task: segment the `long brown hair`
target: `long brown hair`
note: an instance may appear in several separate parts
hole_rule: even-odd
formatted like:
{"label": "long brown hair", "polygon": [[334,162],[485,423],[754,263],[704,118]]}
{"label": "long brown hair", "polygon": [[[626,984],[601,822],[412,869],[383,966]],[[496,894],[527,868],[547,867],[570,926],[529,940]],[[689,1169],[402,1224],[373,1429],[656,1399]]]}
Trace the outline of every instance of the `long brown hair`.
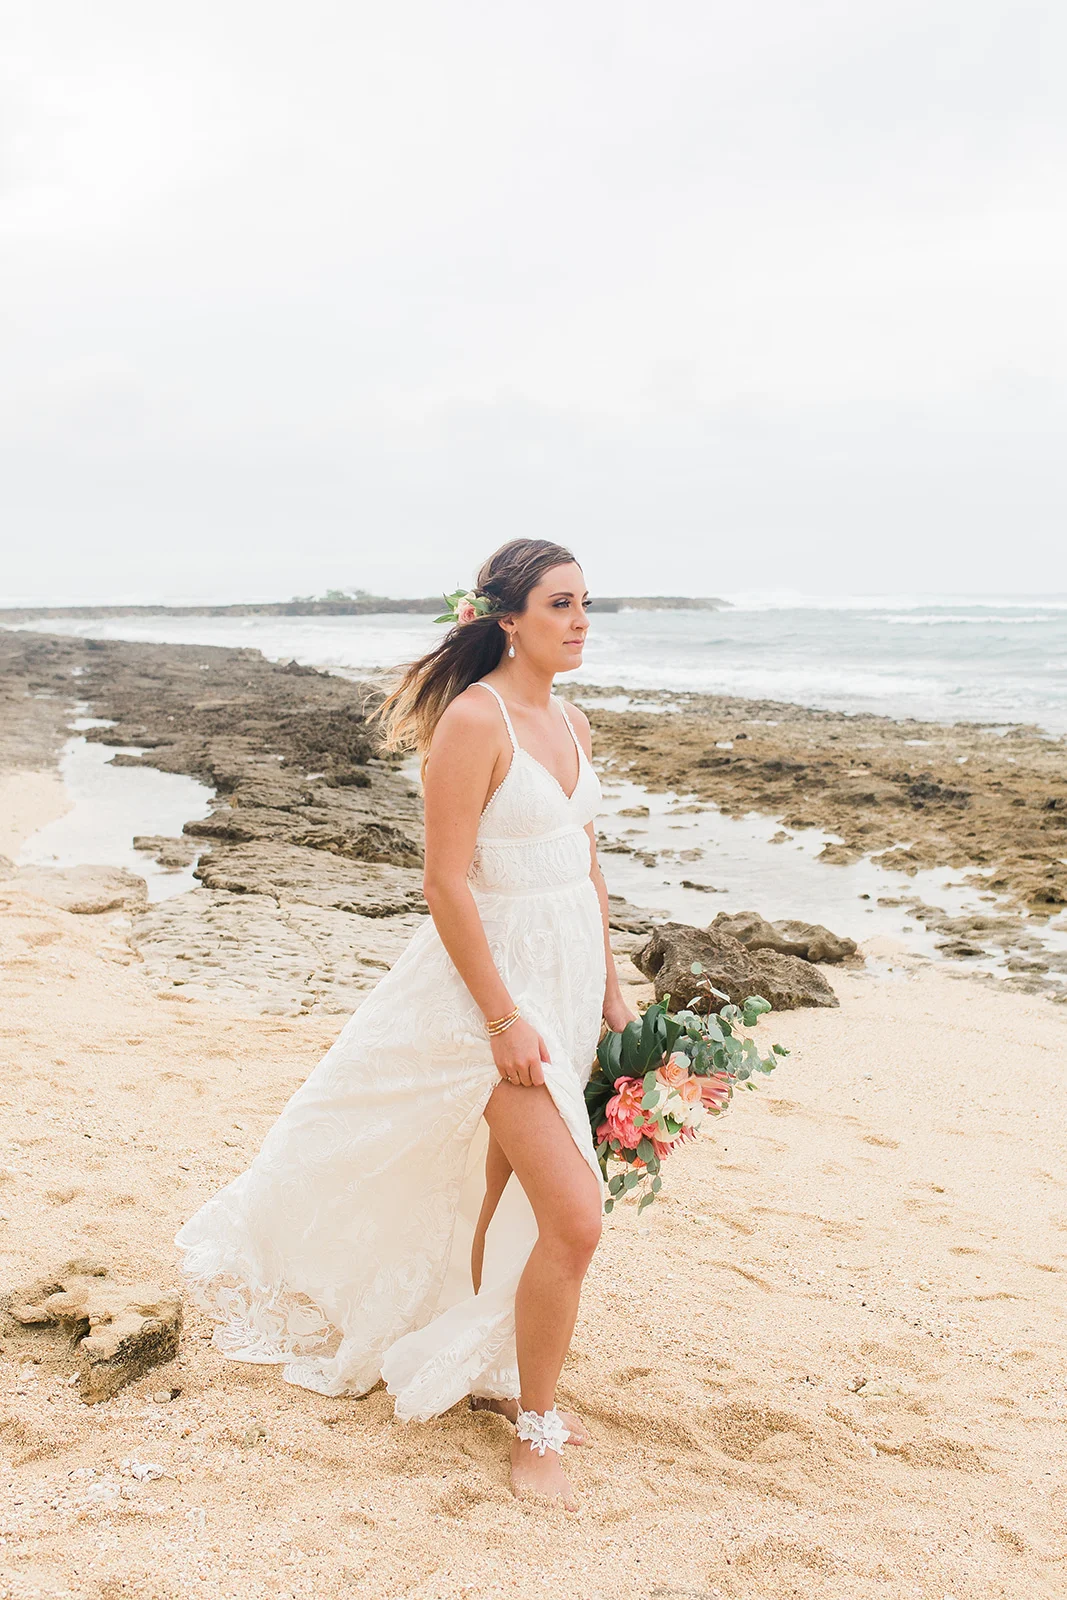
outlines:
{"label": "long brown hair", "polygon": [[491,610],[464,623],[452,625],[439,645],[425,655],[400,667],[401,678],[389,694],[368,713],[368,720],[381,719],[381,745],[388,750],[416,749],[421,752],[423,768],[435,726],[448,704],[471,683],[488,674],[499,663],[508,639],[499,624],[501,616],[524,612],[529,594],[550,567],[576,561],[570,549],[543,539],[514,539],[499,547],[480,567],[473,591],[491,601]]}

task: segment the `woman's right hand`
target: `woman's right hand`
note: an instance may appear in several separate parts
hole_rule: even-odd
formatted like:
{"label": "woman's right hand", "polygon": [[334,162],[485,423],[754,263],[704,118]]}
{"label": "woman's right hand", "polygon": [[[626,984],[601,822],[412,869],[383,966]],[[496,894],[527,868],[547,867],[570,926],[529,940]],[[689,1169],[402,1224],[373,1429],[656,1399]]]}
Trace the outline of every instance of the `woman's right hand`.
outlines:
{"label": "woman's right hand", "polygon": [[494,1061],[502,1080],[525,1086],[543,1085],[544,1079],[541,1062],[551,1059],[541,1036],[522,1016],[500,1033],[490,1036]]}

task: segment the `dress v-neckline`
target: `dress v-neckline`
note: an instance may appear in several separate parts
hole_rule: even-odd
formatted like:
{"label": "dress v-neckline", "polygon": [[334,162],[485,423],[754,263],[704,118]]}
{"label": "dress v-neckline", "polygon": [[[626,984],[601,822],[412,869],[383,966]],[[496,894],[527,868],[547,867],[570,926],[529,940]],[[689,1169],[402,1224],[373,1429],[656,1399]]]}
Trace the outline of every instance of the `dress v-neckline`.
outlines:
{"label": "dress v-neckline", "polygon": [[574,786],[569,796],[556,775],[535,756],[518,743],[505,702],[497,690],[483,679],[476,681],[491,692],[499,703],[513,749],[513,757],[506,773],[489,798],[481,814],[483,818],[490,806],[503,788],[513,770],[515,756],[524,755],[546,774],[556,786],[565,802],[569,805],[577,793],[583,779],[583,758],[585,754],[569,717],[561,702],[557,702],[575,747],[577,755],[577,773]]}
{"label": "dress v-neckline", "polygon": [[558,787],[563,798],[569,803],[574,797],[580,784],[582,776],[582,757],[584,753],[578,746],[578,772],[574,787],[568,796],[557,776],[526,749],[516,744],[515,752],[526,756],[545,772]]}

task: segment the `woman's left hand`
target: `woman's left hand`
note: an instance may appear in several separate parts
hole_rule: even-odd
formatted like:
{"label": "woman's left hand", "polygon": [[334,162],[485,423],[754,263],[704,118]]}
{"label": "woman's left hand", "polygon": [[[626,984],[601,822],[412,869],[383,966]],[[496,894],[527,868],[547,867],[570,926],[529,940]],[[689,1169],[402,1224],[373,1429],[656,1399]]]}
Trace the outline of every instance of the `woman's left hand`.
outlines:
{"label": "woman's left hand", "polygon": [[606,999],[602,1012],[603,1018],[611,1030],[621,1032],[629,1022],[639,1020],[636,1014],[627,1004],[621,994]]}

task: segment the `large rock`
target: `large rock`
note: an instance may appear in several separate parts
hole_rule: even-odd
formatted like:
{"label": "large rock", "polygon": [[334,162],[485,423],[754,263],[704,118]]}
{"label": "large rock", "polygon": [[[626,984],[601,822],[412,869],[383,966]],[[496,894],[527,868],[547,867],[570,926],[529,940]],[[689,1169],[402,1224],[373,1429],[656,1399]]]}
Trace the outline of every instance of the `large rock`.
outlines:
{"label": "large rock", "polygon": [[747,911],[732,914],[720,913],[710,925],[712,931],[726,934],[742,943],[749,951],[768,950],[816,963],[836,963],[856,954],[856,941],[834,934],[823,925],[814,925],[795,920],[766,921],[759,913]]}
{"label": "large rock", "polygon": [[[653,929],[649,940],[632,954],[634,963],[654,984],[657,1001],[670,993],[672,1010],[686,1007],[705,1014],[709,1008],[709,997],[690,968],[698,960],[705,969],[701,975],[738,1005],[751,994],[762,995],[776,1011],[808,1006],[833,1007],[840,1003],[819,968],[799,958],[769,950],[751,951],[726,933],[667,922]],[[721,1003],[712,997],[711,1008],[716,1010]]]}
{"label": "large rock", "polygon": [[81,865],[63,869],[29,866],[21,868],[17,875],[20,888],[60,909],[79,914],[97,914],[118,909],[141,910],[147,903],[147,886],[144,878],[118,867],[102,865]]}
{"label": "large rock", "polygon": [[164,1291],[154,1284],[120,1284],[109,1278],[106,1267],[89,1260],[70,1260],[54,1272],[15,1289],[6,1299],[4,1308],[8,1319],[21,1329],[56,1326],[71,1334],[80,1369],[80,1397],[89,1405],[108,1398],[126,1384],[137,1379],[154,1366],[173,1360],[178,1354],[182,1321],[181,1297],[175,1291]]}

